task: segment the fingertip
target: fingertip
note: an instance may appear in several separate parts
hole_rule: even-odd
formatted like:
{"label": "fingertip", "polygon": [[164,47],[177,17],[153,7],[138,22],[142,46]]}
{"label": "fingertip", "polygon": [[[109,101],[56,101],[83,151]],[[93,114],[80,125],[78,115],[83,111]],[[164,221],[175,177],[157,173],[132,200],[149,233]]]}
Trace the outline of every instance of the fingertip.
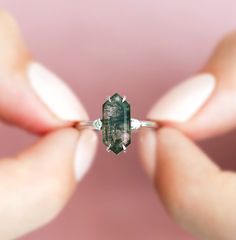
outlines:
{"label": "fingertip", "polygon": [[[54,161],[58,161],[63,158],[63,162],[68,163],[68,159],[74,158],[73,157],[74,153],[77,141],[78,141],[79,135],[79,131],[73,128],[62,128],[49,133],[48,133],[35,144],[34,144],[29,148],[22,152],[19,156],[20,158],[30,160],[28,161],[34,160],[40,158],[42,163],[43,159],[44,161],[48,161],[48,157],[50,160],[47,164],[52,164],[52,168],[55,163]],[[51,158],[50,156],[55,156]]]}
{"label": "fingertip", "polygon": [[[163,202],[172,216],[179,222],[180,222],[187,216],[191,215],[192,207],[198,205],[198,198],[207,182],[211,178],[218,175],[219,171],[218,166],[211,161],[208,156],[204,153],[189,139],[183,134],[177,130],[169,128],[162,128],[158,134],[158,144],[159,148],[158,155],[157,169],[155,177],[155,184]],[[185,227],[187,225],[186,220],[184,220]]]}
{"label": "fingertip", "polygon": [[139,140],[140,150],[141,162],[144,169],[148,176],[153,180],[155,173],[156,169],[157,153],[157,133],[155,130],[149,129],[142,129],[140,132],[140,136]]}
{"label": "fingertip", "polygon": [[194,139],[202,139],[223,134],[235,128],[236,110],[235,111],[236,93],[235,95],[236,87],[235,81],[236,73],[235,69],[236,51],[236,31],[227,35],[221,40],[212,54],[207,63],[201,70],[200,73],[182,82],[168,91],[154,106],[149,113],[149,118],[163,122],[163,126],[171,126],[179,129]]}
{"label": "fingertip", "polygon": [[35,133],[43,133],[63,127],[71,126],[75,122],[81,120],[88,120],[88,115],[76,95],[62,79],[42,65],[33,60],[21,35],[18,25],[12,16],[4,10],[0,10],[0,46],[1,50],[0,61],[0,70],[1,74],[0,79],[0,116],[4,121],[17,125]]}
{"label": "fingertip", "polygon": [[41,64],[36,62],[31,61],[28,65],[26,69],[27,79],[31,89],[41,103],[53,114],[56,119],[63,121],[72,121],[87,120],[88,116],[85,110],[75,94],[69,87],[61,78]]}
{"label": "fingertip", "polygon": [[189,121],[199,110],[206,102],[212,94],[215,89],[216,83],[216,79],[212,74],[208,73],[203,73],[192,77],[182,82],[174,87],[161,98],[154,106],[148,114],[149,119],[154,119],[160,121],[166,121],[170,122],[183,123]]}
{"label": "fingertip", "polygon": [[[216,166],[209,158],[196,144],[180,131],[173,128],[165,127],[158,131],[157,141],[158,147],[159,145],[158,152],[158,161],[159,167],[165,166],[167,173],[172,169],[174,169],[173,173],[174,175],[177,173],[182,172],[183,176],[187,176],[188,173],[194,176],[194,173],[200,173],[199,177],[204,173],[205,173],[204,169],[208,170],[217,168]],[[161,170],[159,174],[162,174]],[[191,169],[191,171],[187,170]]]}
{"label": "fingertip", "polygon": [[[140,133],[140,142],[139,140],[140,150],[141,162],[147,175],[153,180],[154,180],[156,172],[157,170],[158,172],[158,163],[163,147],[166,148],[166,147],[170,148],[172,147],[170,146],[175,144],[176,138],[179,139],[176,141],[179,141],[180,133],[172,128],[168,127],[163,127],[156,130],[158,131],[151,129],[142,129]],[[168,150],[167,153],[165,150],[165,155],[168,154]],[[167,146],[162,146],[164,145],[169,145]]]}
{"label": "fingertip", "polygon": [[[1,194],[2,196],[1,203],[6,202],[0,206],[2,212],[8,216],[6,224],[11,226],[11,231],[7,231],[2,227],[0,236],[6,235],[5,239],[14,239],[47,223],[56,217],[68,201],[75,189],[76,185],[74,170],[74,159],[77,143],[79,138],[79,134],[78,130],[71,128],[65,128],[48,134],[41,139],[35,144],[21,153],[14,159],[1,161],[1,185],[3,186]],[[21,220],[22,224],[18,225]]]}
{"label": "fingertip", "polygon": [[98,140],[97,135],[94,131],[90,130],[81,130],[80,134],[76,148],[75,154],[74,167],[75,177],[78,182],[83,178],[91,167],[94,160],[95,155],[97,147],[97,144]]}
{"label": "fingertip", "polygon": [[181,133],[176,129],[169,127],[163,127],[159,129],[158,134],[158,142],[165,144],[173,144],[173,142],[176,142],[176,139],[184,137],[183,136],[183,134]]}

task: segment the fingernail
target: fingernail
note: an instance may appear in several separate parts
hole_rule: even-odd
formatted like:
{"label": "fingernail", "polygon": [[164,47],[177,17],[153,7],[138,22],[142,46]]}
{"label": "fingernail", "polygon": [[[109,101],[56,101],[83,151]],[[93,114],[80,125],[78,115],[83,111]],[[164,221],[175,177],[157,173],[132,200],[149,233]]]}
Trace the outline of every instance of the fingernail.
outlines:
{"label": "fingernail", "polygon": [[75,121],[83,119],[87,119],[87,115],[82,105],[76,97],[72,91],[60,78],[40,64],[35,62],[31,62],[28,66],[27,72],[29,81],[31,86],[35,93],[38,97],[55,116],[60,119],[66,121]]}
{"label": "fingernail", "polygon": [[157,133],[155,130],[149,129],[142,129],[140,134],[141,134],[140,138],[141,160],[145,171],[150,178],[153,179],[155,175],[156,170],[157,156]]}
{"label": "fingernail", "polygon": [[211,95],[215,88],[216,82],[215,77],[210,74],[200,74],[183,82],[178,85],[171,90],[163,97],[157,103],[152,109],[147,116],[151,119],[171,121],[180,122],[185,122],[192,118],[197,112],[204,104]]}
{"label": "fingernail", "polygon": [[87,172],[91,166],[96,152],[97,140],[97,136],[95,132],[91,130],[82,130],[80,134],[77,147],[76,146],[75,160],[74,164],[75,172],[75,176],[77,181],[80,181],[84,176]]}

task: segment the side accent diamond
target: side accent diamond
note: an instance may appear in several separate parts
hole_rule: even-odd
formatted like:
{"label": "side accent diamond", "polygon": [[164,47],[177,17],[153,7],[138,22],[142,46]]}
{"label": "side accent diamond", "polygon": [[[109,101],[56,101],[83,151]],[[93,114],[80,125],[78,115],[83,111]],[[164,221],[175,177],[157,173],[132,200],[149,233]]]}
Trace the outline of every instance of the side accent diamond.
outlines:
{"label": "side accent diamond", "polygon": [[93,122],[93,127],[97,130],[101,130],[102,126],[102,122],[101,119],[98,119]]}

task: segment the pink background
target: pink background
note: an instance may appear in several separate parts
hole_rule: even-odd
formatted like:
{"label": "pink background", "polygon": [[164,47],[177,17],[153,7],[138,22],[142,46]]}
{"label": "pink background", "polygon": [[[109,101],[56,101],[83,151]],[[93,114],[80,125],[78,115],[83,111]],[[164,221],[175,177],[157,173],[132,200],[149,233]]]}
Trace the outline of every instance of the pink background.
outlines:
{"label": "pink background", "polygon": [[[181,0],[177,1],[169,0],[44,0],[38,1],[26,0],[1,0],[1,7],[8,9],[17,17],[29,47],[37,58],[63,77],[79,96],[93,119],[101,115],[101,104],[106,96],[118,92],[127,96],[132,106],[133,117],[143,118],[150,107],[160,95],[170,87],[196,71],[203,64],[217,42],[225,33],[234,29],[236,24],[235,12],[236,6],[235,0],[218,1],[214,0]],[[79,186],[73,198],[58,218],[48,226],[22,238],[24,240],[40,240],[44,239],[69,240],[79,239],[88,240],[115,240],[126,239],[141,240],[172,239],[190,240],[194,238],[185,233],[169,219],[159,201],[158,196],[143,171],[138,160],[136,137],[127,154],[116,157],[104,151],[104,147],[101,143],[93,168]],[[211,156],[225,168],[236,169],[236,164],[233,160],[236,137],[234,133],[227,136],[204,142],[202,146]],[[33,137],[20,130],[0,125],[0,130],[5,139],[0,141],[1,155],[12,154],[35,140]]]}

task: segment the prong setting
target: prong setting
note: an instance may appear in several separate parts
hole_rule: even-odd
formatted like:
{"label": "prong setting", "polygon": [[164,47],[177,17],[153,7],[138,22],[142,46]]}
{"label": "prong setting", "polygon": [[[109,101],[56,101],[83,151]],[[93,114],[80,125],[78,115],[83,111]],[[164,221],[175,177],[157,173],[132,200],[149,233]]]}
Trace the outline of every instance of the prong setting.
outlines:
{"label": "prong setting", "polygon": [[155,129],[159,128],[159,123],[152,121],[141,121],[137,119],[131,118],[130,113],[130,105],[126,98],[126,96],[122,96],[116,93],[111,96],[107,96],[105,101],[102,106],[102,115],[101,119],[99,118],[92,121],[79,121],[74,125],[78,130],[86,128],[91,128],[97,131],[102,131],[102,140],[105,146],[107,152],[112,152],[118,154],[121,152],[126,152],[127,148],[131,142],[131,131],[137,130],[143,127],[147,128],[155,128]]}
{"label": "prong setting", "polygon": [[123,144],[122,143],[123,152],[126,152],[126,148],[127,149],[125,145]]}
{"label": "prong setting", "polygon": [[111,150],[110,151],[111,143],[106,149],[107,152],[110,152]]}
{"label": "prong setting", "polygon": [[106,99],[110,102],[111,102],[111,97],[109,95]]}

